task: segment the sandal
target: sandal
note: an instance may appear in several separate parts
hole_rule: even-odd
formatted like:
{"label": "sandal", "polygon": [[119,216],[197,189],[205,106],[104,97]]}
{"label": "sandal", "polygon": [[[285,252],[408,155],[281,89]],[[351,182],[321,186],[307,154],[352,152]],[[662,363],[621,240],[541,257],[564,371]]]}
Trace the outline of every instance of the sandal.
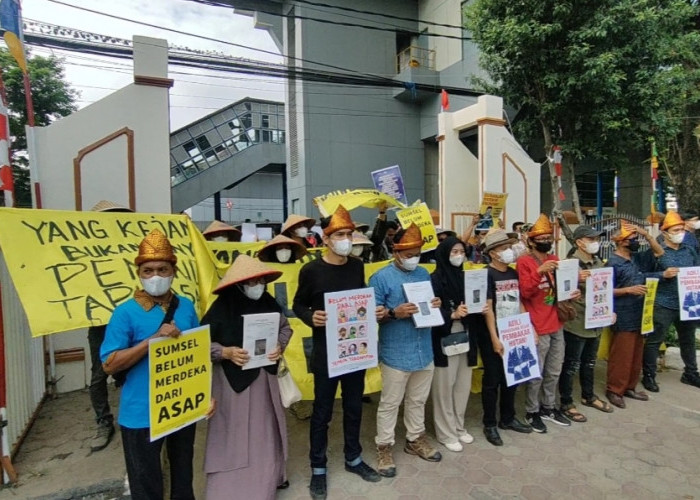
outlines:
{"label": "sandal", "polygon": [[582,398],[582,404],[586,406],[591,407],[606,413],[612,413],[613,409],[608,402],[604,401],[595,396],[588,400]]}
{"label": "sandal", "polygon": [[587,417],[578,411],[574,405],[570,405],[570,406],[566,408],[562,408],[562,413],[570,420],[574,422],[582,423],[587,422]]}

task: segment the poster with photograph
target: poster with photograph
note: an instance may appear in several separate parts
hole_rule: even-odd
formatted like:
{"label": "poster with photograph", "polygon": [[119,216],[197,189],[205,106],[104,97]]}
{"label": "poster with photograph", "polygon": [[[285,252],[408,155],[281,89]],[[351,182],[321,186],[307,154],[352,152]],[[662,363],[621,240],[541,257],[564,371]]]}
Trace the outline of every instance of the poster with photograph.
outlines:
{"label": "poster with photograph", "polygon": [[680,309],[680,320],[683,321],[700,319],[700,267],[681,267],[677,276],[678,284],[678,290]]}
{"label": "poster with photograph", "polygon": [[507,193],[484,192],[482,201],[480,205],[479,212],[480,217],[475,230],[480,231],[485,231],[494,226],[494,220],[500,219],[506,203],[508,195]]}
{"label": "poster with photograph", "polygon": [[467,270],[464,273],[465,297],[465,304],[469,314],[481,313],[486,304],[487,296],[488,270],[485,268],[481,269]]}
{"label": "poster with photograph", "polygon": [[563,301],[571,299],[575,291],[578,290],[579,263],[578,259],[566,259],[559,261],[555,274],[556,279],[557,297],[557,301]]}
{"label": "poster with photograph", "polygon": [[509,387],[541,376],[535,340],[535,332],[530,319],[529,313],[523,313],[518,315],[496,320],[500,339],[504,347],[503,361],[507,384]]}
{"label": "poster with photograph", "polygon": [[444,319],[439,308],[435,308],[431,307],[431,302],[435,295],[430,281],[424,281],[420,282],[406,283],[402,284],[407,301],[418,306],[419,311],[412,315],[414,323],[417,328],[440,326],[444,324]]}
{"label": "poster with photograph", "polygon": [[242,348],[247,351],[250,358],[248,362],[240,368],[246,370],[274,364],[275,362],[269,360],[267,356],[273,352],[277,346],[280,321],[280,313],[267,313],[243,315],[243,337]]}
{"label": "poster with photograph", "polygon": [[328,367],[329,377],[334,377],[360,370],[375,367],[378,363],[378,345],[375,296],[373,288],[365,288],[324,294],[325,310],[327,315],[326,332]]}
{"label": "poster with photograph", "polygon": [[614,323],[613,297],[613,268],[591,269],[590,275],[586,280],[585,315],[585,328],[589,329],[605,327]]}
{"label": "poster with photograph", "polygon": [[659,278],[646,278],[646,283],[645,283],[647,290],[644,300],[642,319],[641,332],[642,336],[648,334],[654,331],[653,315],[655,299],[659,281]]}

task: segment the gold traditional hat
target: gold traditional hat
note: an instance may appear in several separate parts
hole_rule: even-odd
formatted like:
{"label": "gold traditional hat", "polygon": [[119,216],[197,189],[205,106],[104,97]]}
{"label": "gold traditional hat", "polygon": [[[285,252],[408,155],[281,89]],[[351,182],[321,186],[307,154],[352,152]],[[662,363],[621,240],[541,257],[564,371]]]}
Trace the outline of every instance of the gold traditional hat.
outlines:
{"label": "gold traditional hat", "polygon": [[355,230],[355,225],[351,218],[350,213],[341,205],[339,205],[331,217],[328,226],[323,229],[324,234],[328,236],[337,231],[350,229],[351,230]]}
{"label": "gold traditional hat", "polygon": [[412,223],[406,230],[398,242],[394,243],[393,248],[394,251],[399,251],[409,249],[420,248],[424,244],[420,229],[418,227],[415,223]]}
{"label": "gold traditional hat", "polygon": [[242,232],[234,227],[217,220],[213,220],[202,233],[204,237],[211,236],[215,233],[221,233],[226,232],[233,233],[233,237],[240,237]]}
{"label": "gold traditional hat", "polygon": [[509,233],[502,229],[492,227],[486,234],[482,243],[484,249],[484,253],[488,254],[489,251],[502,245],[516,243],[519,239],[517,233]]}
{"label": "gold traditional hat", "polygon": [[287,245],[291,247],[295,260],[297,260],[307,254],[307,250],[305,246],[290,238],[280,234],[276,236],[265,244],[258,252],[257,257],[261,262],[268,262],[272,261],[271,256],[276,251],[278,246],[283,245]]}
{"label": "gold traditional hat", "polygon": [[372,241],[363,234],[361,232],[355,231],[352,235],[352,244],[355,245],[362,245],[373,246],[373,245]]}
{"label": "gold traditional hat", "polygon": [[664,231],[674,226],[679,225],[684,225],[685,223],[678,212],[674,211],[669,211],[664,218],[660,230]]}
{"label": "gold traditional hat", "polygon": [[129,208],[121,205],[111,201],[107,200],[101,200],[90,209],[91,211],[102,212],[134,212]]}
{"label": "gold traditional hat", "polygon": [[540,214],[540,215],[528,233],[528,237],[531,238],[543,235],[553,234],[553,227],[550,221],[548,216],[544,214]]}
{"label": "gold traditional hat", "polygon": [[309,229],[315,224],[315,219],[295,214],[290,214],[283,225],[281,230],[281,234],[284,234],[293,227],[301,223],[302,224]]}
{"label": "gold traditional hat", "polygon": [[154,229],[143,239],[139,246],[139,251],[138,255],[135,259],[135,264],[138,266],[145,262],[156,261],[162,261],[171,262],[174,266],[177,262],[177,257],[174,255],[172,247],[167,237],[159,229]]}
{"label": "gold traditional hat", "polygon": [[612,236],[612,240],[616,242],[620,242],[635,236],[637,233],[637,228],[633,225],[623,222],[618,232]]}
{"label": "gold traditional hat", "polygon": [[232,285],[245,282],[252,279],[264,277],[266,283],[272,282],[280,277],[283,273],[265,265],[264,263],[245,254],[239,254],[236,259],[212,292],[218,294],[224,289]]}

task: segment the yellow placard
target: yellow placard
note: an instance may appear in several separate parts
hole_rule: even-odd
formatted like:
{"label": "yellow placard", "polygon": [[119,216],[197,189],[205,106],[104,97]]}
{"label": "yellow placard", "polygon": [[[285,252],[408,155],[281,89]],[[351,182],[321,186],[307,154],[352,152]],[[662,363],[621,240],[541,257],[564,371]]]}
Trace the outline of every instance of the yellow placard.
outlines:
{"label": "yellow placard", "polygon": [[659,281],[659,278],[646,278],[646,284],[647,292],[644,298],[644,303],[643,307],[641,331],[642,334],[646,334],[651,333],[654,329],[653,316],[655,297]]}
{"label": "yellow placard", "polygon": [[413,222],[420,228],[424,243],[422,251],[428,251],[438,247],[438,242],[437,235],[433,220],[426,203],[421,204],[407,208],[397,212],[397,217],[402,227],[407,228]]}
{"label": "yellow placard", "polygon": [[182,333],[178,338],[162,337],[149,340],[149,402],[150,440],[154,441],[172,433],[205,417],[210,406],[211,396],[212,368],[210,358],[210,333],[209,324]]}
{"label": "yellow placard", "polygon": [[480,205],[479,214],[483,216],[488,214],[495,218],[500,218],[505,207],[508,195],[507,193],[484,192],[482,201]]}
{"label": "yellow placard", "polygon": [[326,217],[334,213],[338,206],[342,204],[348,211],[360,207],[375,208],[385,203],[388,207],[395,207],[404,208],[406,205],[389,195],[380,191],[373,189],[357,189],[349,190],[336,191],[314,198],[313,201],[319,210],[322,216]]}

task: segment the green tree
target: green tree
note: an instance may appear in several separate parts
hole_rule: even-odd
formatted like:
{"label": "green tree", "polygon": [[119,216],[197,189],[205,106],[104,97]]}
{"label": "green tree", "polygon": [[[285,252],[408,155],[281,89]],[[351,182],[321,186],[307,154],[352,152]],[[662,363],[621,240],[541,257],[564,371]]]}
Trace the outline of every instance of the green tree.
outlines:
{"label": "green tree", "polygon": [[[27,111],[22,72],[13,58],[6,49],[0,49],[0,65],[7,95],[10,118],[10,127],[12,156],[11,160],[15,185],[15,202],[17,207],[31,207],[31,196],[26,149],[27,145],[25,127],[27,120]],[[61,117],[69,115],[77,109],[75,105],[77,94],[66,82],[62,59],[54,57],[28,56],[28,66],[31,83],[35,122],[36,125],[47,125]]]}
{"label": "green tree", "polygon": [[[700,51],[690,29],[698,7],[684,0],[476,0],[467,6],[467,26],[480,49],[480,61],[493,83],[478,82],[488,91],[502,96],[507,103],[519,108],[524,119],[516,132],[524,142],[543,140],[546,154],[551,156],[553,144],[562,146],[565,176],[571,181],[574,210],[582,220],[574,178],[576,162],[582,158],[626,162],[631,151],[648,151],[649,136],[663,141],[676,134],[680,126],[679,114],[693,81],[687,77],[684,65],[685,50],[694,47],[696,56]],[[555,209],[559,209],[555,176],[550,163]]]}

